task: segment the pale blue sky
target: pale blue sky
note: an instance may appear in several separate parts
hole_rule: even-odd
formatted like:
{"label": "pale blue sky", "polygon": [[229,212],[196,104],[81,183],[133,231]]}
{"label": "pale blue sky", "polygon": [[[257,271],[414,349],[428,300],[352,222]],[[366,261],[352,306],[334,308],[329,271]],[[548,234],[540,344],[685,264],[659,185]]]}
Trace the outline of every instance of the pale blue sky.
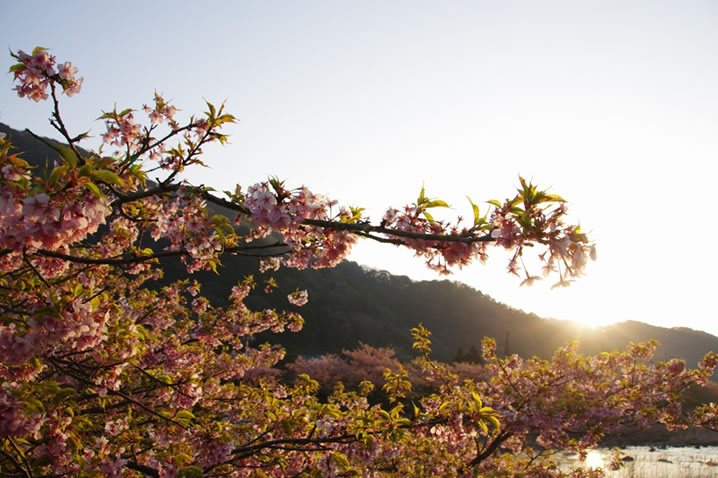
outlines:
{"label": "pale blue sky", "polygon": [[[589,265],[588,274],[569,289],[551,291],[549,283],[518,289],[519,281],[505,274],[501,254],[487,266],[475,265],[454,275],[504,303],[546,316],[600,324],[633,319],[665,326],[688,326],[718,334],[718,315],[714,301],[718,263],[712,242],[718,234],[714,209],[718,121],[718,3],[711,1],[570,1],[434,2],[422,1],[84,2],[4,1],[0,5],[0,44],[13,50],[47,46],[62,60],[72,60],[85,78],[82,95],[62,101],[66,120],[78,132],[91,128],[96,135],[104,128],[92,119],[111,107],[138,107],[150,101],[155,89],[172,99],[184,115],[201,111],[204,99],[225,104],[242,122],[230,129],[232,145],[207,150],[212,169],[194,172],[193,180],[225,190],[238,182],[246,186],[274,174],[349,204],[365,206],[375,219],[388,207],[413,202],[423,182],[429,195],[447,200],[460,214],[470,215],[466,194],[476,201],[510,196],[520,173],[570,200],[571,212],[597,240],[600,260]],[[31,104],[13,95],[10,74],[0,82],[0,121],[48,135],[48,104]],[[351,257],[358,262],[423,279],[436,277],[418,261],[392,247],[363,244]]]}

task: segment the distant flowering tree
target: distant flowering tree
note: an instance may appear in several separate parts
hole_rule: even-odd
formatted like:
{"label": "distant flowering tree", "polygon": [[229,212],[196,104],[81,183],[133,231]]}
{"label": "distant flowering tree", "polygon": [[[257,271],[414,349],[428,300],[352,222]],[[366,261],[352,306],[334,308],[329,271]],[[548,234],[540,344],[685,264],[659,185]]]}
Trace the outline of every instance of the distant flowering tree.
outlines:
{"label": "distant flowering tree", "polygon": [[[577,226],[564,224],[565,202],[521,179],[517,194],[482,214],[472,201],[473,220],[468,224],[435,220],[429,210],[447,205],[423,194],[409,206],[388,209],[380,223],[372,223],[359,208],[346,208],[303,187],[291,189],[276,178],[219,196],[209,188],[178,180],[181,171],[202,163],[202,147],[212,142],[226,142],[221,128],[235,117],[208,103],[205,115],[181,125],[175,118],[176,109],[158,95],[140,110],[113,110],[102,115],[106,130],[102,140],[112,152],[82,153],[78,146],[88,134],[71,134],[60,114],[59,94],[77,94],[83,82],[70,62],[59,65],[47,49],[37,48],[31,54],[13,53],[17,95],[36,101],[52,100],[51,123],[67,144],[53,147],[62,158],[47,175],[33,174],[27,162],[11,148],[11,138],[0,141],[0,473],[9,476],[150,476],[154,477],[245,476],[567,476],[546,455],[550,449],[565,448],[583,452],[617,424],[663,422],[676,427],[687,423],[677,399],[681,390],[693,383],[704,383],[716,365],[716,356],[708,355],[698,370],[687,370],[681,362],[649,363],[652,345],[637,345],[624,352],[585,358],[566,347],[549,362],[496,357],[491,341],[484,343],[488,381],[461,380],[444,365],[430,359],[429,333],[420,326],[412,331],[419,356],[411,372],[435,390],[419,397],[412,396],[412,377],[404,366],[382,370],[381,403],[371,403],[366,396],[378,386],[364,380],[351,390],[340,386],[324,401],[317,396],[318,382],[303,373],[290,382],[279,380],[273,366],[284,357],[283,348],[268,344],[252,346],[248,338],[265,331],[300,330],[304,319],[293,309],[307,303],[307,292],[298,290],[288,296],[288,310],[251,310],[243,303],[255,285],[251,277],[240,279],[222,308],[201,297],[198,283],[186,279],[155,289],[147,281],[162,277],[159,259],[178,258],[190,272],[216,268],[224,254],[259,256],[261,270],[289,267],[330,267],[340,262],[360,237],[410,248],[439,272],[485,260],[490,244],[513,252],[508,271],[520,274],[523,252],[535,249],[547,275],[555,275],[562,287],[580,274],[596,248]],[[573,470],[570,476],[597,476],[598,470]],[[209,207],[220,206],[234,215],[211,214]],[[525,284],[538,278],[523,270]],[[246,235],[234,227],[241,223],[250,228]],[[152,183],[147,179],[149,172],[162,176]],[[149,117],[146,123],[134,117],[141,112]],[[710,408],[698,420],[710,421]]]}

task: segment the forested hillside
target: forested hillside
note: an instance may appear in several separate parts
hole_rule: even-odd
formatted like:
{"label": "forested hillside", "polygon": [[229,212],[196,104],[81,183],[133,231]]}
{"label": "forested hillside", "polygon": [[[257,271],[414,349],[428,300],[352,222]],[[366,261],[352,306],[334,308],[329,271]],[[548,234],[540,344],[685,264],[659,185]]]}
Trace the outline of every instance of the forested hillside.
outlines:
{"label": "forested hillside", "polygon": [[[546,319],[509,307],[464,284],[447,280],[415,282],[405,276],[394,276],[385,271],[370,270],[348,260],[333,269],[299,271],[291,269],[281,269],[274,273],[255,274],[258,283],[249,303],[256,307],[278,307],[286,305],[286,295],[301,285],[309,291],[309,302],[301,311],[307,322],[300,333],[284,333],[280,340],[291,355],[312,355],[354,348],[360,341],[375,346],[391,346],[396,348],[399,356],[406,356],[411,350],[410,328],[422,322],[432,333],[434,355],[440,360],[451,361],[460,347],[467,352],[473,344],[479,349],[483,335],[497,339],[499,353],[517,353],[523,356],[537,355],[548,358],[557,348],[572,340],[579,340],[583,352],[592,353],[622,349],[629,343],[655,339],[662,344],[657,351],[657,359],[685,358],[692,367],[710,350],[718,350],[718,338],[706,333],[685,328],[668,329],[634,321],[628,321],[594,330],[572,322]],[[204,285],[204,293],[220,302],[233,284],[210,273],[202,273],[197,277]],[[253,273],[252,259],[232,257],[225,261],[225,270],[236,271],[236,278]],[[280,287],[269,296],[262,293],[263,281],[274,276]]]}

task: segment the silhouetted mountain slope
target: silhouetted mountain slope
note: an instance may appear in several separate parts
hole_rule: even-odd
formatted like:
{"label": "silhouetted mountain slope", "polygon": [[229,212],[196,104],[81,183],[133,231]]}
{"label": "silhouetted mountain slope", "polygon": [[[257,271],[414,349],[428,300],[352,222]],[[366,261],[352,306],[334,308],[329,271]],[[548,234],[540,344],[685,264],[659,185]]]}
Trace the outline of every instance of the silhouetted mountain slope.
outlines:
{"label": "silhouetted mountain slope", "polygon": [[[207,271],[189,276],[203,283],[202,293],[217,305],[224,302],[232,286],[248,274],[254,274],[258,282],[257,288],[246,301],[251,308],[275,307],[282,308],[291,307],[285,297],[297,288],[309,290],[309,303],[300,310],[307,322],[300,333],[285,333],[277,337],[259,337],[285,346],[290,356],[320,354],[354,348],[360,341],[375,346],[391,346],[396,348],[400,357],[409,355],[411,350],[410,329],[421,322],[431,331],[435,358],[446,361],[451,360],[460,346],[466,351],[472,344],[478,347],[483,336],[495,337],[499,353],[517,353],[523,356],[550,357],[554,350],[572,340],[580,340],[582,352],[593,353],[624,348],[628,343],[657,338],[662,344],[657,353],[659,359],[683,357],[693,368],[708,350],[718,351],[718,337],[682,327],[670,329],[629,321],[593,330],[571,322],[540,318],[500,303],[465,284],[443,280],[415,282],[405,276],[394,276],[385,271],[369,270],[349,260],[332,269],[298,271],[284,268],[270,274],[258,274],[256,258],[224,256],[219,276]],[[52,150],[25,133],[13,131],[0,123],[0,130],[11,136],[16,146],[24,152],[23,157],[32,164],[44,164],[46,158],[53,160],[56,156]],[[165,261],[166,281],[187,277],[182,264],[177,261]],[[261,282],[271,276],[277,279],[280,287],[271,295],[263,295]],[[213,207],[214,213],[223,213],[233,217],[233,212]]]}
{"label": "silhouetted mountain slope", "polygon": [[[31,165],[43,169],[46,165],[51,168],[56,160],[60,158],[59,154],[49,146],[32,136],[29,132],[25,131],[14,130],[4,123],[0,123],[0,132],[5,133],[16,149],[13,152],[23,151],[22,158]],[[56,144],[60,144],[58,141],[47,138],[43,138],[47,141]]]}
{"label": "silhouetted mountain slope", "polygon": [[[655,339],[662,344],[657,351],[657,359],[684,358],[693,368],[708,350],[718,350],[718,338],[707,333],[684,328],[670,329],[632,321],[594,329],[571,322],[540,318],[500,303],[465,284],[447,281],[411,281],[407,276],[394,276],[385,271],[369,270],[349,260],[332,269],[298,271],[284,268],[272,274],[279,283],[279,289],[270,295],[252,294],[247,303],[253,307],[287,307],[286,295],[298,287],[308,289],[310,302],[300,310],[307,322],[300,333],[285,333],[270,340],[284,344],[290,355],[334,352],[354,348],[360,341],[375,346],[394,346],[401,356],[409,356],[411,348],[410,329],[422,322],[432,333],[434,356],[445,361],[451,360],[460,346],[466,350],[473,344],[479,347],[483,335],[496,338],[499,353],[505,353],[507,337],[509,342],[508,353],[517,353],[525,357],[535,355],[548,359],[557,348],[578,339],[582,353],[595,353],[625,348],[629,343]],[[227,257],[219,277],[211,273],[201,273],[196,276],[205,285],[202,291],[214,301],[221,302],[231,287],[241,276],[253,273],[259,282],[271,274],[257,274],[252,261],[245,258]],[[169,276],[182,273],[173,266]]]}
{"label": "silhouetted mountain slope", "polygon": [[718,351],[718,337],[712,335],[705,332],[683,327],[669,328],[659,327],[636,321],[627,321],[600,328],[593,332],[592,340],[586,341],[584,348],[589,354],[604,350],[608,347],[617,347],[630,341],[637,342],[652,339],[658,340],[662,344],[657,353],[659,358],[685,358],[689,364],[693,365],[702,358],[706,351]]}

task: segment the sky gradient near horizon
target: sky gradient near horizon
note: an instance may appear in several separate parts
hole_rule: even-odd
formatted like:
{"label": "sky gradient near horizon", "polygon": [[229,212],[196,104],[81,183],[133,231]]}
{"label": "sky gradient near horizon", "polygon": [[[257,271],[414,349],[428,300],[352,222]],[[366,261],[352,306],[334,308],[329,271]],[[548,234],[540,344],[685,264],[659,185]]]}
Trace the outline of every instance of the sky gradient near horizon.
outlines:
{"label": "sky gradient near horizon", "polygon": [[[94,119],[114,106],[138,108],[151,101],[154,90],[173,100],[183,118],[202,111],[204,99],[225,105],[241,122],[229,129],[231,145],[206,151],[210,169],[194,171],[193,180],[225,191],[237,183],[247,186],[276,174],[291,186],[305,185],[349,205],[361,205],[377,221],[388,206],[399,207],[415,200],[423,183],[429,196],[447,200],[458,214],[471,217],[467,194],[476,202],[513,196],[519,173],[569,200],[569,212],[598,243],[598,261],[589,264],[586,275],[569,288],[552,290],[550,281],[519,289],[520,280],[505,273],[506,257],[499,253],[486,265],[472,265],[449,278],[465,282],[511,306],[544,316],[600,325],[632,319],[667,327],[686,326],[718,335],[718,313],[713,302],[718,264],[712,241],[718,234],[715,207],[718,142],[718,3],[711,1],[453,1],[335,2],[331,1],[155,2],[30,2],[7,0],[0,3],[0,41],[7,49],[28,51],[38,45],[50,48],[60,61],[71,60],[85,79],[81,95],[61,101],[65,120],[77,133],[89,129],[97,137],[105,128]],[[12,93],[12,77],[7,73],[0,84],[0,122],[56,137],[48,124],[49,105],[30,103]],[[438,278],[409,253],[384,245],[361,243],[349,259],[417,279]]]}

